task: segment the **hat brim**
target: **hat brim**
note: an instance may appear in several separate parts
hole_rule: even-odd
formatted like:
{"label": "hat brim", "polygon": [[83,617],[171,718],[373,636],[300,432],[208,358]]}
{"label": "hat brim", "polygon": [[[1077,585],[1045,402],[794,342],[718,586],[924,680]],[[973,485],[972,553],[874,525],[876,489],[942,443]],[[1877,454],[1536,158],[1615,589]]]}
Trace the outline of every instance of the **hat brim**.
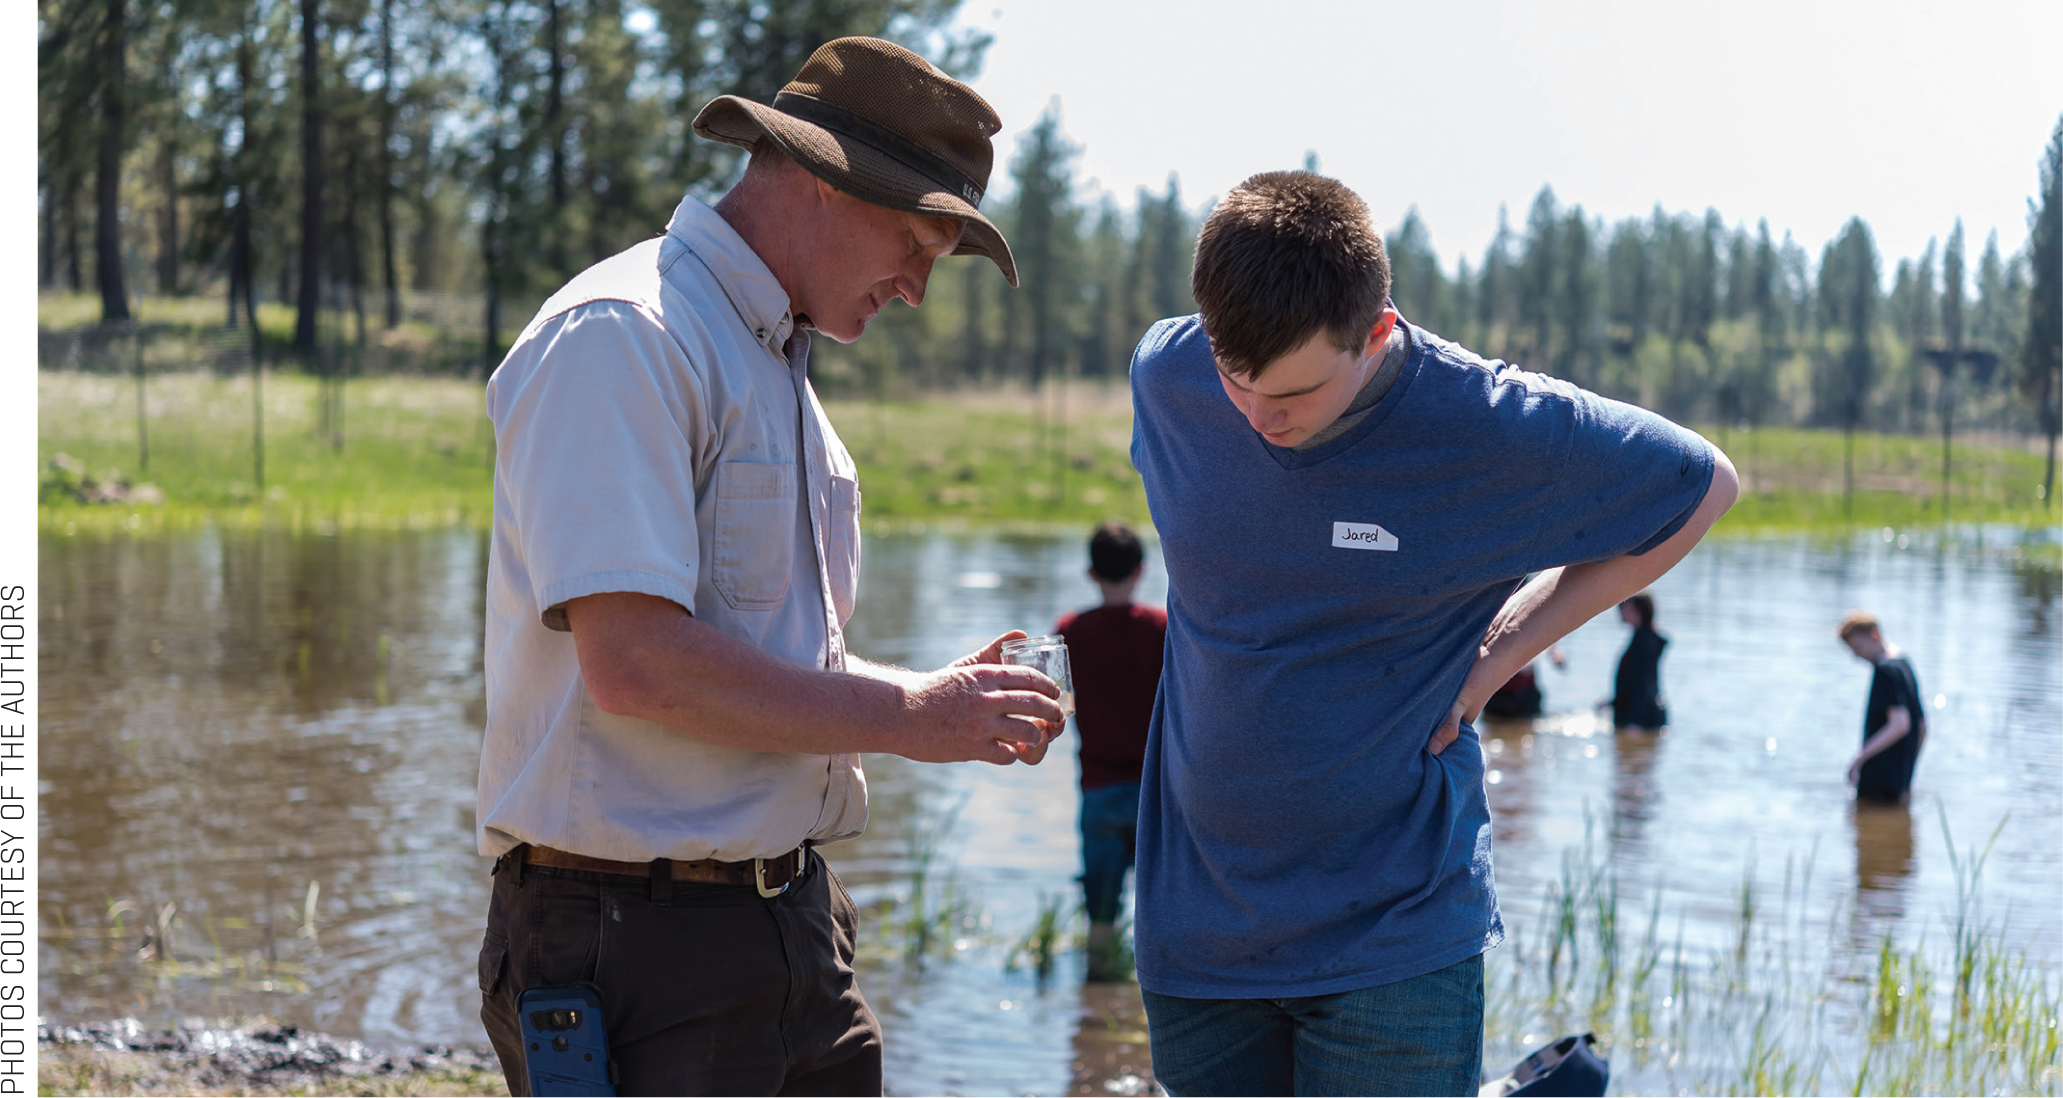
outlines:
{"label": "hat brim", "polygon": [[978,208],[928,176],[866,142],[736,95],[723,95],[709,102],[694,119],[693,130],[705,138],[751,149],[762,135],[771,138],[794,160],[825,181],[868,202],[893,209],[961,220],[966,226],[954,254],[985,256],[993,261],[1013,288],[1019,281],[1011,250],[1000,231]]}

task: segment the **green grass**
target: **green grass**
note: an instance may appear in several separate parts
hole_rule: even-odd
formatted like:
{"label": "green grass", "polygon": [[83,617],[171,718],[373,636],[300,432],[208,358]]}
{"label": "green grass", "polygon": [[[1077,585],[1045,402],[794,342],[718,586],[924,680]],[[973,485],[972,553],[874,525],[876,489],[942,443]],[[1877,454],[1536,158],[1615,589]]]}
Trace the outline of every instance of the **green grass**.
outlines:
{"label": "green grass", "polygon": [[[191,370],[153,373],[147,364],[140,422],[134,374],[46,369],[39,377],[39,453],[46,483],[40,522],[46,530],[147,532],[208,524],[323,529],[485,526],[491,519],[492,436],[479,383],[461,379],[408,376],[354,377],[343,382],[340,423],[319,379],[295,372],[269,372],[264,380],[264,485],[257,485],[250,376]],[[1130,406],[1123,387],[1079,383],[1036,396],[1021,390],[942,395],[910,402],[831,401],[826,408],[860,468],[865,520],[873,530],[947,524],[1076,528],[1115,516],[1143,526],[1148,520],[1142,485],[1129,462]],[[1717,529],[1722,534],[1792,531],[1832,534],[1879,528],[1920,529],[1942,525],[1939,440],[1864,434],[1855,439],[1856,492],[1843,497],[1843,440],[1838,432],[1777,428],[1715,436],[1744,475],[1743,496]],[[2039,496],[2044,457],[2027,446],[1956,446],[1947,517],[1950,523],[2054,527],[2058,511]],[[85,503],[65,497],[49,464],[60,452],[76,460],[93,480],[155,485],[164,504]]]}
{"label": "green grass", "polygon": [[[1936,437],[1858,433],[1854,441],[1854,492],[1845,496],[1844,439],[1839,431],[1767,427],[1758,431],[1704,432],[1727,452],[1742,477],[1743,494],[1721,523],[1719,530],[1831,530],[1938,525],[1943,521],[1941,441]],[[2058,523],[2058,508],[2042,497],[2045,456],[2028,447],[1958,443],[1951,446],[1951,474],[1946,517],[1950,523],[2002,523],[2031,527]]]}
{"label": "green grass", "polygon": [[1071,903],[1066,895],[1049,895],[1041,890],[1032,927],[1020,941],[1014,945],[1004,963],[1005,971],[1014,971],[1027,962],[1042,988],[1051,977],[1056,959],[1064,946],[1070,943],[1071,938],[1064,930],[1071,917]]}
{"label": "green grass", "polygon": [[1020,390],[946,396],[906,403],[830,402],[826,409],[859,466],[865,517],[874,526],[943,521],[1075,526],[1117,516],[1143,526],[1148,518],[1142,483],[1130,463],[1131,414],[1127,390],[1079,383],[1061,396],[1056,388],[1036,396]]}
{"label": "green grass", "polygon": [[[254,418],[251,378],[189,373],[148,377],[143,386],[145,417],[139,432],[135,379],[102,374],[45,372],[39,382],[39,454],[45,488],[39,513],[44,529],[68,532],[128,529],[145,532],[213,524],[318,529],[485,526],[491,518],[492,439],[479,386],[460,381],[393,377],[344,382],[341,422],[326,419],[319,380],[291,374],[264,378],[264,484],[259,486],[254,459]],[[167,500],[162,505],[78,502],[59,492],[51,465],[60,452],[76,460],[95,481],[155,485]]]}

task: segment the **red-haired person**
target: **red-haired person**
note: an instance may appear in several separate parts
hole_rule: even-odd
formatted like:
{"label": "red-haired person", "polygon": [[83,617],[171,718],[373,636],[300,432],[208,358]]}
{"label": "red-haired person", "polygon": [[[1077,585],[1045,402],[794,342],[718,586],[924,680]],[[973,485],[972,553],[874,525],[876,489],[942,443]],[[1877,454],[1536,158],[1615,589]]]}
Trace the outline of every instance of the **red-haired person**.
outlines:
{"label": "red-haired person", "polygon": [[1917,758],[1926,736],[1924,706],[1915,673],[1906,657],[1882,637],[1880,624],[1874,616],[1860,611],[1848,614],[1837,629],[1837,636],[1855,655],[1873,665],[1873,676],[1866,706],[1862,745],[1848,767],[1847,778],[1860,800],[1898,804],[1907,799]]}

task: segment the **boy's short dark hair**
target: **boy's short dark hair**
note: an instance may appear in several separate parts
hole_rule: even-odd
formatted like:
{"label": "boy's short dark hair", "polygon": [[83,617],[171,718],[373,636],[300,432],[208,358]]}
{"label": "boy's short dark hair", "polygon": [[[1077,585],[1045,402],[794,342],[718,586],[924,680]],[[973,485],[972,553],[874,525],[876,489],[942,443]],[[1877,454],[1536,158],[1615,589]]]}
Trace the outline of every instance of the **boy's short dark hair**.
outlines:
{"label": "boy's short dark hair", "polygon": [[1089,548],[1092,574],[1106,581],[1116,583],[1130,578],[1142,565],[1144,554],[1140,540],[1132,528],[1122,521],[1114,520],[1101,524],[1091,536]]}
{"label": "boy's short dark hair", "polygon": [[1301,346],[1322,330],[1341,352],[1359,351],[1379,318],[1391,288],[1390,264],[1365,202],[1339,181],[1307,171],[1267,172],[1249,177],[1216,205],[1199,234],[1191,284],[1213,352],[1222,370],[1255,379],[1273,362]]}

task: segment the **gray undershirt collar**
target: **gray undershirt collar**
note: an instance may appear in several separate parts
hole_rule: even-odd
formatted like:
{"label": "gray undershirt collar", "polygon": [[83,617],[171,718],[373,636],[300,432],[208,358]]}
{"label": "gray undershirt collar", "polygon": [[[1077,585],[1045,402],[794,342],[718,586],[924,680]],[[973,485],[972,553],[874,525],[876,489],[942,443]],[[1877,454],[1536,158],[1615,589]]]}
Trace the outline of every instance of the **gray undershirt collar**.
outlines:
{"label": "gray undershirt collar", "polygon": [[1394,385],[1408,356],[1408,342],[1401,323],[1394,325],[1386,343],[1383,359],[1347,407],[1336,420],[1304,441],[1291,448],[1295,451],[1305,451],[1335,439],[1361,422]]}

